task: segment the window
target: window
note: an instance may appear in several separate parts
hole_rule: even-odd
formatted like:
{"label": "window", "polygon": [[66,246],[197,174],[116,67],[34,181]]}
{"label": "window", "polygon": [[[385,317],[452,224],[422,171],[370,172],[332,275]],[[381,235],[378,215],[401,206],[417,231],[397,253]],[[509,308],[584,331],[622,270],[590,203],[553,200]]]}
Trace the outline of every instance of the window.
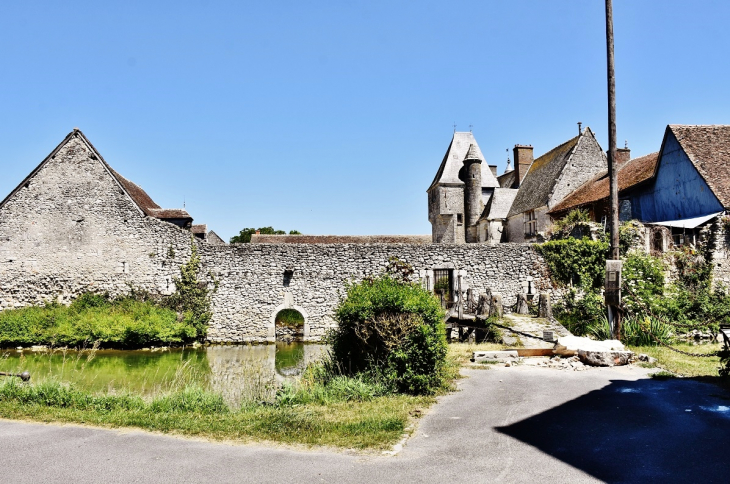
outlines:
{"label": "window", "polygon": [[524,213],[524,218],[525,236],[530,237],[534,236],[538,233],[536,229],[537,223],[536,216],[534,210],[529,211]]}
{"label": "window", "polygon": [[463,214],[459,213],[457,215],[457,223],[458,225],[462,225],[463,223]]}

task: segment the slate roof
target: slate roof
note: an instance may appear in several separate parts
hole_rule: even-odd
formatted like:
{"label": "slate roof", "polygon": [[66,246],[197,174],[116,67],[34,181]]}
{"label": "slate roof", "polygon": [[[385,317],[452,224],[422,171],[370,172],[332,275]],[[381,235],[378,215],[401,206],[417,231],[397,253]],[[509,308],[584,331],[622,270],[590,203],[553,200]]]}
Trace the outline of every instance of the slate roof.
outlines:
{"label": "slate roof", "polygon": [[518,189],[504,188],[495,188],[492,196],[486,206],[479,220],[485,219],[488,220],[497,220],[506,219],[512,205],[519,190]]}
{"label": "slate roof", "polygon": [[195,224],[197,225],[192,225],[190,229],[193,234],[207,234],[207,225],[205,224]]}
{"label": "slate roof", "polygon": [[482,188],[488,188],[499,187],[496,177],[492,173],[472,133],[470,132],[455,132],[453,136],[450,144],[433,181],[428,190],[439,184],[463,185],[463,181],[459,179],[459,172],[463,165],[464,160],[470,145],[474,145],[474,153],[482,162]]}
{"label": "slate roof", "polygon": [[730,125],[669,125],[667,130],[672,132],[695,167],[724,207],[730,207]]}
{"label": "slate roof", "polygon": [[500,187],[505,188],[511,188],[514,184],[516,174],[514,169],[510,171],[505,173],[497,177]]}
{"label": "slate roof", "polygon": [[[610,183],[607,171],[603,171],[582,186],[550,210],[548,213],[554,214],[572,209],[590,203],[605,199],[610,196]],[[618,188],[620,192],[639,184],[653,177],[659,156],[659,151],[644,156],[632,159],[618,168],[617,174]]]}
{"label": "slate roof", "polygon": [[77,137],[88,147],[91,152],[91,157],[99,160],[112,176],[138,207],[145,215],[161,219],[170,218],[189,218],[192,222],[192,218],[185,210],[179,209],[163,209],[153,201],[145,191],[139,186],[128,180],[112,169],[97,150],[80,130],[76,128],[64,138],[64,140],[0,203],[0,208],[22,187],[40,171],[46,163],[54,157],[72,138]]}
{"label": "slate roof", "polygon": [[577,136],[553,149],[535,160],[521,182],[518,193],[510,210],[508,217],[541,207],[546,205],[558,178],[579,140],[586,133],[591,131],[587,127],[583,134]]}

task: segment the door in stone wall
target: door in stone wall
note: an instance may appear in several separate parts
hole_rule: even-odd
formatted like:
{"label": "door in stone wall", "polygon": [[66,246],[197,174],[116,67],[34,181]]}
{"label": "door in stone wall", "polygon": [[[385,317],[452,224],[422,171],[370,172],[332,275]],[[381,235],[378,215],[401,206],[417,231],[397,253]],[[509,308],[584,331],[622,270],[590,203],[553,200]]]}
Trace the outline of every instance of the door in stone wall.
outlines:
{"label": "door in stone wall", "polygon": [[434,269],[434,292],[440,299],[442,307],[446,309],[450,308],[453,304],[453,269]]}

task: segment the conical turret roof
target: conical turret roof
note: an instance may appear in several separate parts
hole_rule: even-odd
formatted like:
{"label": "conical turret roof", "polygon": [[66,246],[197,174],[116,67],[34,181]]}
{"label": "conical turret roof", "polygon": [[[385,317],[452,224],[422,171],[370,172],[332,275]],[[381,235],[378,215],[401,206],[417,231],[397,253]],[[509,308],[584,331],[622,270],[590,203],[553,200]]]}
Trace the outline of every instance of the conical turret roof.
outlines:
{"label": "conical turret roof", "polygon": [[477,160],[481,161],[481,154],[478,149],[474,144],[470,144],[467,152],[465,156],[464,160]]}

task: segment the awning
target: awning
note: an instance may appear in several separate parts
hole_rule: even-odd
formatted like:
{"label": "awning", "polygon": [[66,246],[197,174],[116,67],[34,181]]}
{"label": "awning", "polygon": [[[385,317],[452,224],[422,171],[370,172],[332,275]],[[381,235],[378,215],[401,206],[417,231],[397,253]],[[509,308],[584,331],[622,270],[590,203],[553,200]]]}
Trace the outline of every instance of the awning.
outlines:
{"label": "awning", "polygon": [[659,225],[669,227],[682,228],[693,229],[705,223],[715,217],[722,214],[724,212],[718,212],[712,214],[699,217],[669,221],[646,223],[653,225]]}

